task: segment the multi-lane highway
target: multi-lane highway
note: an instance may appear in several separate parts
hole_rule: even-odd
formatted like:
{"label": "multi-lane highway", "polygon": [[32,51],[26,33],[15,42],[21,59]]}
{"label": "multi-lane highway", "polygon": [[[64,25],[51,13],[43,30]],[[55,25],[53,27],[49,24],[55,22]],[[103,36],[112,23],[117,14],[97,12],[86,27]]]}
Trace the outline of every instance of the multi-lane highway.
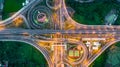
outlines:
{"label": "multi-lane highway", "polygon": [[[80,65],[77,67],[84,65],[82,66],[88,67],[96,58],[110,46],[114,43],[120,41],[120,26],[114,26],[98,25],[86,25],[80,24],[73,20],[69,15],[66,8],[65,1],[63,0],[54,0],[55,6],[55,7],[50,6],[47,2],[48,0],[46,2],[49,8],[55,10],[59,9],[58,10],[60,13],[56,15],[59,15],[59,18],[55,17],[56,18],[59,20],[57,21],[61,23],[57,25],[61,27],[58,29],[42,29],[44,30],[38,29],[21,29],[16,28],[4,29],[0,30],[0,41],[16,41],[25,42],[31,45],[37,49],[43,54],[46,59],[48,63],[49,67],[55,67],[53,66],[54,61],[52,61],[51,55],[52,53],[48,53],[51,51],[49,51],[43,46],[37,42],[39,40],[41,42],[48,42],[53,41],[55,42],[53,37],[49,37],[39,36],[40,35],[55,35],[59,32],[62,35],[71,36],[72,33],[73,34],[78,35],[78,38],[89,37],[89,38],[96,37],[96,38],[99,37],[109,38],[112,36],[106,36],[108,34],[112,34],[115,40],[103,46],[99,49],[97,54],[95,54],[91,57],[88,60],[88,54],[89,52],[86,46],[82,43],[81,39],[79,40],[73,40],[75,39],[74,37],[76,36],[72,36],[74,38],[64,38],[66,37],[58,38],[64,42],[70,43],[74,43],[81,46],[83,49],[84,54],[82,58],[82,59],[79,60],[75,62],[73,62],[67,59],[61,54],[59,54],[63,56],[59,58],[65,58],[65,60],[64,62],[69,64],[73,66],[78,65]],[[29,17],[24,15],[30,10],[28,9],[34,9],[35,6],[39,4],[38,3],[42,2],[42,0],[32,0],[32,1],[21,9],[15,14],[11,17],[5,20],[0,22],[0,26],[6,26],[10,23],[18,16],[23,15],[20,17],[24,17],[24,19],[26,22],[27,26],[29,26],[31,22],[27,20],[29,20],[30,19],[26,19]],[[74,30],[69,29],[67,30],[64,29],[64,22],[63,18],[70,23],[69,24],[76,26]],[[53,51],[53,54],[55,54],[59,51]],[[35,37],[34,35],[38,35],[40,38]],[[63,51],[65,50],[61,49],[61,53],[65,52]],[[55,58],[55,60],[60,60],[56,58]],[[90,34],[89,36],[87,35]],[[104,34],[105,36],[103,36]],[[54,55],[56,56],[58,55]],[[84,62],[85,60],[85,64]]]}
{"label": "multi-lane highway", "polygon": [[[4,29],[6,30],[1,30],[0,33],[0,39],[4,39],[5,38],[9,40],[10,40],[10,38],[14,40],[19,40],[20,39],[24,41],[29,42],[27,39],[28,38],[32,40],[33,37],[31,36],[38,34],[40,35],[45,34],[55,34],[59,32],[62,34],[91,34],[92,32],[93,36],[95,34],[102,34],[100,35],[105,34],[111,33],[109,34],[113,33],[113,35],[115,35],[117,40],[118,39],[120,38],[120,34],[119,36],[120,32],[118,30],[114,31],[110,31],[109,29],[109,31],[105,31],[105,30],[101,32],[102,31],[94,30],[76,30],[78,31],[68,30],[69,31],[65,30],[38,30],[40,29],[36,30],[32,30],[28,29],[30,30],[26,29],[27,30],[23,29]],[[90,58],[92,59],[89,60],[89,64],[88,65],[94,61],[92,60],[94,60],[103,52],[103,48],[104,50],[110,46],[111,45],[105,45],[107,46],[100,48],[102,49],[99,54],[97,54]],[[68,62],[71,64],[77,64],[81,62],[81,61],[77,62]],[[86,56],[82,58],[86,59],[84,58],[88,55],[87,54],[86,52],[84,56]],[[48,56],[47,58],[50,56],[48,55],[50,54],[45,54],[43,55]],[[23,37],[23,39],[21,35],[25,36]],[[84,52],[88,51],[86,50],[84,50]],[[34,37],[33,41],[35,39]],[[70,42],[72,42],[71,39]],[[42,51],[42,52],[46,53],[43,51]],[[49,58],[49,60],[48,63],[50,60]],[[92,35],[91,37],[93,37]],[[80,44],[79,42],[78,44]],[[85,45],[84,48],[85,49]]]}
{"label": "multi-lane highway", "polygon": [[101,31],[97,30],[85,30],[87,29],[83,30],[85,29],[79,30],[44,30],[34,29],[36,30],[32,29],[19,29],[15,28],[17,29],[8,29],[0,30],[0,34],[15,34],[15,35],[19,34],[17,35],[27,33],[30,35],[39,34],[57,34],[55,33],[60,32],[62,34],[108,34],[119,35],[120,33],[120,31],[116,30],[105,30]]}

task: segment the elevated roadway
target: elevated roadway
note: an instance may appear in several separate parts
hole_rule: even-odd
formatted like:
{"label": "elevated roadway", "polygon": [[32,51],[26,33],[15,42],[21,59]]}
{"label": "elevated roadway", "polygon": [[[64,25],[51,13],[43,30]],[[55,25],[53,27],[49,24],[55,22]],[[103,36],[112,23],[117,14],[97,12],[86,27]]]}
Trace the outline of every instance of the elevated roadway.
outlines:
{"label": "elevated roadway", "polygon": [[[105,34],[113,34],[115,39],[116,39],[115,41],[108,43],[104,46],[102,47],[101,48],[98,52],[99,53],[94,55],[89,59],[88,60],[88,61],[85,66],[86,67],[88,67],[96,58],[110,46],[114,43],[120,41],[120,26],[114,26],[98,25],[88,25],[80,24],[73,20],[69,15],[66,8],[65,1],[66,0],[58,0],[57,3],[60,3],[62,8],[61,9],[62,12],[60,13],[64,15],[65,19],[68,19],[66,20],[70,22],[69,23],[77,27],[76,28],[75,30],[60,30],[62,29],[55,30],[43,29],[45,30],[35,29],[16,29],[18,28],[14,29],[4,29],[0,30],[0,41],[16,41],[25,42],[33,46],[39,50],[44,56],[46,59],[48,63],[49,67],[54,67],[53,65],[53,61],[51,59],[50,55],[47,50],[43,47],[40,46],[39,43],[36,43],[37,40],[42,41],[42,40],[34,38],[31,37],[34,35],[50,34],[55,34],[59,32],[59,33],[64,34],[95,34],[99,35],[100,33],[100,35]],[[10,21],[12,21],[18,16],[26,14],[24,13],[26,12],[31,8],[42,1],[43,0],[34,0],[29,3],[29,4],[24,7],[11,17],[5,20],[0,22],[0,26],[2,26],[6,25],[13,22]],[[82,60],[82,61],[71,63],[73,62],[67,62],[69,63],[75,65],[73,64],[77,64],[83,61],[84,61],[84,60],[88,55],[88,53],[85,45],[82,44],[81,46],[83,46],[84,52],[86,52]],[[62,19],[59,20],[62,22]],[[45,39],[47,38],[42,37]],[[60,17],[61,18],[64,16]],[[24,19],[26,18],[25,16]]]}
{"label": "elevated roadway", "polygon": [[31,34],[55,34],[59,32],[59,33],[64,34],[108,34],[110,33],[113,34],[111,33],[116,34],[120,34],[120,31],[116,30],[106,30],[108,31],[104,30],[103,31],[95,30],[83,30],[85,29],[81,30],[44,30],[34,29],[36,30],[28,29],[5,29],[3,30],[2,31],[1,29],[0,34],[17,34],[15,35],[20,34],[28,34],[26,33]]}

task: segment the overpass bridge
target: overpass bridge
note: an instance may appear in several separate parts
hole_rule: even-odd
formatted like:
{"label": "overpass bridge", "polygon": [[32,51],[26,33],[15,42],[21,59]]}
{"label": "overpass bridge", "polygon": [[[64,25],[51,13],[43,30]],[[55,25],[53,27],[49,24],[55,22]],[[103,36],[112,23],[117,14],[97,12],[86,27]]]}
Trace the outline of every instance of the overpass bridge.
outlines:
{"label": "overpass bridge", "polygon": [[[32,0],[30,3],[25,6],[15,14],[9,18],[5,20],[0,22],[0,41],[18,41],[25,42],[31,45],[36,48],[43,54],[46,59],[48,63],[49,67],[71,67],[69,66],[76,67],[87,67],[99,56],[109,47],[113,44],[120,41],[120,26],[115,26],[97,25],[87,25],[79,24],[72,19],[69,15],[66,8],[65,1],[63,0],[54,0],[53,2],[54,6],[51,6],[48,1],[49,0],[46,0],[48,2],[44,2],[48,5],[40,5],[44,0]],[[13,24],[15,20],[17,20],[16,23],[20,22],[18,18],[22,18],[22,24],[17,26],[17,27]],[[98,43],[102,44],[98,47],[95,47],[97,46],[92,44],[94,43]],[[47,22],[40,22],[39,23],[38,18],[46,21],[47,19]],[[23,24],[24,26],[26,23],[26,27],[22,27],[21,25]],[[32,14],[30,10],[34,10],[32,12],[36,14]],[[49,14],[45,11],[50,11],[51,13]],[[67,21],[68,25],[66,25],[66,23]],[[41,14],[46,14],[44,15],[40,15]],[[34,16],[36,17],[32,17],[32,15]],[[88,42],[89,44],[89,45],[87,44]],[[55,57],[57,56],[58,58]],[[38,8],[39,6],[39,10]],[[65,45],[65,49],[64,47]]]}

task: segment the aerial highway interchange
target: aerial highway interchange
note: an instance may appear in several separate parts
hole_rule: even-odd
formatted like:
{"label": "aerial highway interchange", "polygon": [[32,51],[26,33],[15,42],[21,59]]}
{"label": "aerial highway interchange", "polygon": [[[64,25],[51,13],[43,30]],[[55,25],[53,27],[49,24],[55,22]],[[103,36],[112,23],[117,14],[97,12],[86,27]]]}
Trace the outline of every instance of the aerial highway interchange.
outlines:
{"label": "aerial highway interchange", "polygon": [[[38,49],[44,56],[47,61],[49,67],[87,67],[99,56],[109,47],[113,44],[120,41],[120,26],[118,25],[88,25],[80,24],[75,21],[69,16],[68,11],[66,8],[67,7],[64,0],[54,0],[54,2],[51,2],[55,5],[54,6],[49,4],[49,0],[46,0],[46,2],[47,6],[43,6],[39,4],[44,0],[32,0],[31,2],[26,5],[12,16],[9,18],[0,22],[0,41],[18,41],[27,43]],[[10,26],[16,19],[16,24],[18,19],[18,18],[22,18],[22,23],[26,24],[26,28],[24,28],[18,25],[17,28],[15,25],[11,26]],[[73,57],[69,56],[69,52],[71,49],[72,48],[78,52],[75,57],[74,55]],[[99,46],[99,48],[94,45],[94,49],[92,45],[86,46],[86,44],[87,42],[92,43],[96,43],[100,42],[102,45]],[[66,25],[66,22],[70,24]],[[42,25],[44,25],[44,28],[42,28]],[[93,40],[91,39],[90,41],[90,38],[93,38]],[[35,13],[35,14],[32,13],[36,12]],[[79,56],[77,56],[78,53]],[[38,10],[38,14],[37,12]],[[70,25],[70,29],[69,27]]]}

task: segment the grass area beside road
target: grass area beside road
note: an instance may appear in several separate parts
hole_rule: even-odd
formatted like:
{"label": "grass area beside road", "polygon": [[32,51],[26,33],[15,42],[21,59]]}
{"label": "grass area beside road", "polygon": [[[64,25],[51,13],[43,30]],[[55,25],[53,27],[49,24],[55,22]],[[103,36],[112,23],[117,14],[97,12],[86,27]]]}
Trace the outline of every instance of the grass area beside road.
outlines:
{"label": "grass area beside road", "polygon": [[10,15],[9,16],[10,13],[17,12],[19,10],[23,7],[22,4],[25,0],[4,0],[4,4],[3,15],[3,19],[5,19],[9,17]]}
{"label": "grass area beside road", "polygon": [[116,43],[111,46],[100,55],[89,67],[119,67],[120,65],[120,60],[119,62],[120,54],[120,42],[118,42]]}
{"label": "grass area beside road", "polygon": [[[107,14],[113,9],[117,9],[115,10],[120,11],[120,3],[119,3],[115,0],[95,0],[94,2],[88,3],[80,3],[74,0],[66,0],[66,2],[67,6],[68,6],[72,7],[75,11],[75,13],[73,17],[72,18],[79,23],[83,24],[92,25],[103,25],[104,23],[104,19]],[[115,25],[119,25],[120,23],[120,16],[118,16],[118,20],[117,18]],[[117,14],[120,15],[120,13]]]}
{"label": "grass area beside road", "polygon": [[35,48],[32,46],[31,46],[28,44],[20,42],[12,42],[6,41],[8,42],[2,42],[1,40],[0,45],[0,62],[4,61],[8,61],[9,67],[48,67],[47,62],[41,52],[40,52]]}

